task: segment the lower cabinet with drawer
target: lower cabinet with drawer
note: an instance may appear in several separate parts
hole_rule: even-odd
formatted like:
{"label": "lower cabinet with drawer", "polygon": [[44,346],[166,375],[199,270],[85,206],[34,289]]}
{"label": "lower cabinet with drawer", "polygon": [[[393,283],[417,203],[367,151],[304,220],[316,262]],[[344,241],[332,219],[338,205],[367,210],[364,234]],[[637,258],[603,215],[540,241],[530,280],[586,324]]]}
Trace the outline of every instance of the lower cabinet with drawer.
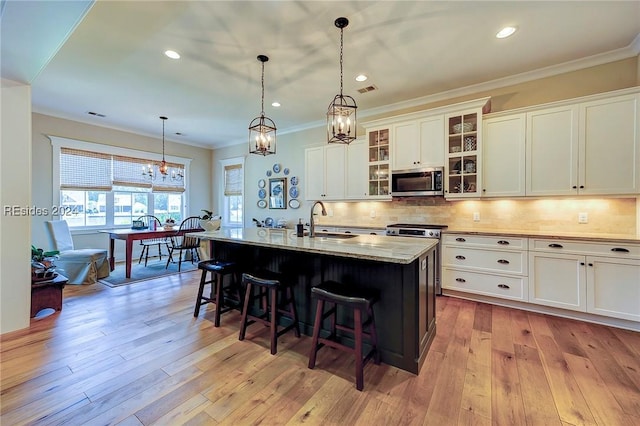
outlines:
{"label": "lower cabinet with drawer", "polygon": [[549,306],[634,321],[640,321],[640,246],[608,243],[579,242],[553,239],[530,239],[529,244],[529,302]]}
{"label": "lower cabinet with drawer", "polygon": [[442,286],[444,290],[448,289],[519,301],[528,301],[528,279],[527,238],[505,238],[501,237],[454,234],[444,236],[443,243],[442,265],[443,267]]}

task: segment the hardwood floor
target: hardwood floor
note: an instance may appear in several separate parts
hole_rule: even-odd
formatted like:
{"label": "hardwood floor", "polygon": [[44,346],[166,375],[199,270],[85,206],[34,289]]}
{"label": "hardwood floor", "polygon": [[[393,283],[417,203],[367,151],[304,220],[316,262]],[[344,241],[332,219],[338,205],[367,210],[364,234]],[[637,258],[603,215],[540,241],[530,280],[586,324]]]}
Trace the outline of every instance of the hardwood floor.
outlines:
{"label": "hardwood floor", "polygon": [[307,369],[310,337],[296,339],[291,332],[280,338],[276,357],[269,354],[268,328],[250,326],[245,342],[238,341],[239,313],[224,314],[221,328],[214,329],[211,305],[196,319],[192,317],[199,273],[192,272],[114,288],[102,285],[66,286],[63,311],[32,322],[30,329],[1,336],[1,424],[144,425],[267,424],[386,425],[407,424],[448,425],[463,424],[532,425],[640,425],[640,333],[445,297],[438,298],[437,335],[419,377],[387,365],[366,365],[364,393],[355,389],[353,360],[345,354],[328,348],[319,351],[316,369]]}

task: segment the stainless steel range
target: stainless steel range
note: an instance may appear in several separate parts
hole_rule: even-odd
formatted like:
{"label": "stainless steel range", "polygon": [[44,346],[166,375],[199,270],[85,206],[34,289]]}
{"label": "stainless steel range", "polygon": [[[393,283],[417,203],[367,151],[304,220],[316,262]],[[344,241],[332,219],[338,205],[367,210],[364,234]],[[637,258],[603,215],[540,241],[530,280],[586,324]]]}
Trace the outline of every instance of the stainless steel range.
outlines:
{"label": "stainless steel range", "polygon": [[[440,240],[441,234],[441,230],[447,228],[447,225],[412,224],[391,224],[386,227],[386,235],[391,236],[399,236],[436,239]],[[435,275],[436,287],[435,292],[438,296],[442,294],[441,283],[441,273],[440,269],[441,261],[441,254],[440,241],[438,241],[438,245],[436,246],[435,263]]]}

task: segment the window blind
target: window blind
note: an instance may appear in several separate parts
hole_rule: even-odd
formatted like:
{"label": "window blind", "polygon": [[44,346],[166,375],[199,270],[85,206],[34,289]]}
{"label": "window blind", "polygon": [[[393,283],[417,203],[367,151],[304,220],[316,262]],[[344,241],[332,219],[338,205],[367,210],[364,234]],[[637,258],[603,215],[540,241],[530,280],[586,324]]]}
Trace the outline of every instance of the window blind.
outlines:
{"label": "window blind", "polygon": [[[143,175],[143,171],[150,163],[143,160],[131,157],[114,155],[113,158],[113,186],[120,186],[151,188],[152,184],[151,180],[147,178]],[[155,172],[157,172],[157,167],[154,165]]]}
{"label": "window blind", "polygon": [[67,148],[61,148],[60,157],[60,189],[67,190],[81,190],[110,191],[112,188],[111,175],[111,155]]}
{"label": "window blind", "polygon": [[241,164],[235,164],[233,165],[229,165],[224,167],[224,195],[227,196],[242,195],[243,187],[243,170]]}

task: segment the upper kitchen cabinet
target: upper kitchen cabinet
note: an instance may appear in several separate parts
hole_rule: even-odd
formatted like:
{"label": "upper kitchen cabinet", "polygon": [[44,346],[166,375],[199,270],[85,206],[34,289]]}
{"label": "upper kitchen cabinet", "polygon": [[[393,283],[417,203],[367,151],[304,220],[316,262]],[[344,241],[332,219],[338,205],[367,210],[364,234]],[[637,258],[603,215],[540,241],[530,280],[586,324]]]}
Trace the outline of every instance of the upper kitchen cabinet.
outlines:
{"label": "upper kitchen cabinet", "polygon": [[444,146],[445,134],[444,115],[441,114],[433,116],[399,123],[393,125],[392,130],[391,151],[392,155],[392,171],[416,169],[427,167],[442,167],[444,164]]}
{"label": "upper kitchen cabinet", "polygon": [[640,120],[638,105],[640,95],[636,93],[619,96],[599,95],[596,99],[527,112],[526,195],[530,196],[637,194],[640,187],[640,149],[638,124]]}
{"label": "upper kitchen cabinet", "polygon": [[347,157],[346,175],[346,199],[365,199],[369,197],[368,187],[369,189],[368,176],[369,162],[367,157],[368,153],[368,146],[366,138],[360,138],[348,145],[346,153]]}
{"label": "upper kitchen cabinet", "polygon": [[346,154],[347,146],[342,144],[331,144],[318,147],[305,149],[305,199],[310,200],[342,200],[345,198],[346,180]]}
{"label": "upper kitchen cabinet", "polygon": [[390,199],[390,168],[389,170],[390,143],[389,139],[390,135],[390,128],[367,129],[368,151],[368,199]]}
{"label": "upper kitchen cabinet", "polygon": [[446,143],[448,152],[447,157],[445,185],[445,197],[450,198],[457,198],[476,197],[480,195],[481,175],[481,131],[481,120],[482,112],[480,107],[457,114],[451,114],[446,117],[447,129]]}
{"label": "upper kitchen cabinet", "polygon": [[525,132],[526,116],[523,112],[511,115],[483,119],[483,160],[482,197],[516,197],[525,195]]}

